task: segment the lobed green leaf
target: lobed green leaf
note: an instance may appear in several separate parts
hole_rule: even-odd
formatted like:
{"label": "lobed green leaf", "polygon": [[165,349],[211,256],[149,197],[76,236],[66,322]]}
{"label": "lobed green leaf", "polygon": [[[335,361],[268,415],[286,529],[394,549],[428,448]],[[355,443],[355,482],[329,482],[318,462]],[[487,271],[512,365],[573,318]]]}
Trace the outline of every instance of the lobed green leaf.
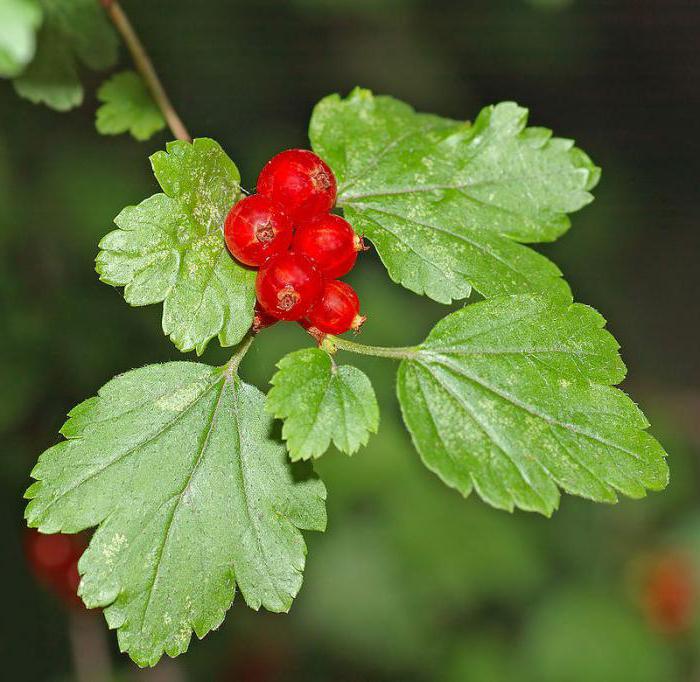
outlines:
{"label": "lobed green leaf", "polygon": [[240,195],[240,175],[235,165],[216,142],[207,138],[200,138],[191,143],[177,141],[167,144],[167,152],[158,152],[150,158],[154,172],[164,192],[151,197],[137,206],[124,209],[114,220],[118,228],[101,239],[96,268],[102,282],[123,287],[126,301],[132,305],[139,306],[163,302],[163,331],[182,352],[194,350],[201,354],[211,339],[217,335],[222,346],[232,346],[239,342],[251,326],[255,296],[254,287],[255,271],[245,268],[232,259],[226,248],[222,233],[225,217]]}
{"label": "lobed green leaf", "polygon": [[120,647],[140,665],[155,665],[164,651],[173,657],[187,650],[193,629],[199,638],[220,625],[234,597],[236,584],[250,608],[287,611],[301,586],[306,550],[300,530],[323,530],[325,526],[325,487],[306,470],[291,468],[283,445],[271,437],[272,420],[264,415],[264,395],[225,370],[185,361],[136,369],[111,380],[93,397],[74,408],[61,432],[68,439],[45,451],[31,474],[37,481],[29,488],[26,515],[29,525],[47,533],[71,533],[98,526],[78,566],[82,578],[78,592],[89,608],[103,607],[110,628],[117,628]]}
{"label": "lobed green leaf", "polygon": [[374,391],[368,377],[357,368],[349,366],[336,366],[332,358],[325,351],[311,347],[288,354],[278,364],[279,370],[271,380],[273,387],[268,394],[266,405],[267,412],[284,421],[282,433],[293,461],[320,457],[333,442],[338,449],[351,455],[368,442],[370,433],[376,433],[379,425],[379,411]]}
{"label": "lobed green leaf", "polygon": [[104,135],[114,135],[128,132],[136,139],[142,141],[149,139],[153,134],[165,128],[166,122],[148,90],[142,78],[134,71],[125,71],[113,76],[100,87],[97,94],[98,98],[103,104],[99,107],[96,117],[97,131]]}
{"label": "lobed green leaf", "polygon": [[338,204],[357,231],[371,238],[392,279],[414,292],[444,303],[469,296],[472,286],[486,297],[530,291],[568,291],[557,266],[521,243],[553,241],[570,227],[567,215],[592,201],[590,191],[598,181],[599,169],[569,140],[554,138],[545,128],[526,128],[528,111],[509,101],[483,109],[473,125],[415,112],[411,107],[395,99],[357,89],[345,100],[334,94],[318,103],[309,128],[313,148],[330,164],[339,180]]}
{"label": "lobed green leaf", "polygon": [[467,496],[473,488],[489,504],[509,511],[516,507],[549,515],[559,506],[559,489],[597,501],[615,503],[618,493],[639,499],[648,490],[660,490],[668,483],[668,471],[662,446],[645,430],[649,425],[639,408],[621,391],[611,386],[623,380],[625,372],[615,339],[603,328],[605,319],[589,307],[572,303],[568,296],[521,295],[495,298],[465,307],[440,321],[411,359],[403,361],[399,369],[398,392],[404,419],[424,463],[448,484]]}
{"label": "lobed green leaf", "polygon": [[34,58],[14,82],[17,93],[35,103],[42,103],[61,112],[82,104],[84,92],[78,73],[78,60],[92,70],[101,70],[112,66],[117,58],[117,38],[97,0],[39,0],[45,17],[38,38],[38,44]]}
{"label": "lobed green leaf", "polygon": [[0,5],[0,77],[17,77],[34,57],[36,47],[36,34],[43,20],[43,12],[38,0],[4,0]]}

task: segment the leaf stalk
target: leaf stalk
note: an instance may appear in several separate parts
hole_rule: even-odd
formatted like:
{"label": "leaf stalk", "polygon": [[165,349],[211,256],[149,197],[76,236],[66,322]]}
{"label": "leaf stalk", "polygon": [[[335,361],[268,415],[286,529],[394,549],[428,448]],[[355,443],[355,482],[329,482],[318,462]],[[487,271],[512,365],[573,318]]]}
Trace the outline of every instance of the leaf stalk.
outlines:
{"label": "leaf stalk", "polygon": [[342,350],[362,355],[386,358],[397,360],[406,360],[414,358],[418,353],[418,347],[388,347],[374,346],[363,344],[343,338],[327,334],[320,345],[326,350],[332,353],[338,350]]}
{"label": "leaf stalk", "polygon": [[232,380],[237,373],[240,364],[250,347],[254,339],[254,335],[250,332],[238,345],[228,362],[223,367],[223,372],[227,380]]}

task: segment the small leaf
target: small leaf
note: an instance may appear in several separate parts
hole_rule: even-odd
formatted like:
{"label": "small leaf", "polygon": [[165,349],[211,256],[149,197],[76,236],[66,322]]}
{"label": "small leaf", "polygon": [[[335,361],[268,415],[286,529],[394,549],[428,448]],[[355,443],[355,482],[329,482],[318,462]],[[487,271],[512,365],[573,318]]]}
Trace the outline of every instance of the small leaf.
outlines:
{"label": "small leaf", "polygon": [[4,0],[0,5],[0,77],[17,77],[34,57],[36,47],[36,33],[42,23],[43,15],[41,7],[38,0]]}
{"label": "small leaf", "polygon": [[43,104],[57,111],[66,111],[81,105],[83,98],[83,89],[78,76],[75,60],[67,44],[63,42],[55,29],[49,25],[45,25],[40,32],[39,42],[35,58],[21,76],[14,81],[14,87],[18,95],[36,104]]}
{"label": "small leaf", "polygon": [[590,191],[598,181],[599,171],[585,154],[570,141],[551,137],[551,132],[542,128],[526,128],[527,110],[508,102],[485,108],[473,125],[418,113],[400,101],[357,89],[345,101],[334,95],[320,101],[314,112],[309,130],[313,148],[331,165],[339,181],[338,203],[355,229],[372,240],[392,279],[413,291],[444,303],[469,296],[472,286],[485,296],[540,291],[567,291],[556,265],[518,242],[553,241],[569,228],[568,214],[581,208],[592,200]]}
{"label": "small leaf", "polygon": [[97,0],[40,0],[44,11],[44,22],[38,37],[38,45],[35,58],[14,82],[17,93],[35,103],[42,103],[61,112],[82,104],[84,92],[78,76],[78,60],[94,71],[111,67],[116,61],[118,44],[116,36]]}
{"label": "small leaf", "polygon": [[133,71],[126,71],[113,76],[100,87],[97,94],[99,100],[104,103],[97,110],[96,125],[98,132],[104,135],[113,135],[130,132],[135,139],[142,141],[147,140],[155,133],[165,128],[165,121],[141,77]]}
{"label": "small leaf", "polygon": [[231,258],[225,246],[222,230],[225,217],[240,195],[240,175],[235,165],[216,142],[207,138],[200,138],[191,143],[177,141],[167,144],[167,152],[159,152],[150,157],[154,172],[165,194],[156,194],[135,207],[127,207],[114,220],[119,229],[102,238],[96,268],[102,282],[123,287],[126,301],[135,307],[163,301],[163,331],[182,352],[194,350],[201,354],[211,338],[217,335],[222,346],[231,346],[239,342],[251,325],[253,316],[255,271],[244,268]]}
{"label": "small leaf", "polygon": [[292,461],[319,457],[329,448],[331,440],[338,449],[352,455],[362,445],[366,445],[370,434],[378,432],[379,412],[374,391],[367,376],[357,368],[349,366],[336,366],[329,354],[317,348],[310,348],[290,353],[278,363],[279,370],[271,380],[273,386],[268,395],[266,409],[276,417],[284,420],[282,434],[286,442]]}
{"label": "small leaf", "polygon": [[264,395],[227,372],[196,363],[174,362],[137,369],[114,378],[93,397],[74,408],[61,432],[67,439],[44,452],[32,473],[36,481],[26,493],[31,500],[25,512],[29,525],[48,533],[74,533],[90,527],[98,527],[78,566],[82,577],[79,593],[88,607],[103,607],[109,627],[118,629],[119,645],[140,665],[155,665],[164,651],[173,657],[187,650],[193,629],[199,638],[220,625],[233,600],[236,583],[249,606],[278,612],[288,610],[301,585],[306,549],[300,530],[323,530],[325,526],[324,484],[288,463],[284,446],[270,437],[272,421],[264,415]]}
{"label": "small leaf", "polygon": [[622,391],[610,387],[623,379],[625,372],[615,339],[603,329],[604,319],[590,307],[572,303],[569,297],[518,296],[496,298],[470,305],[440,321],[412,358],[401,363],[397,390],[406,424],[426,465],[451,486],[468,496],[473,487],[487,503],[509,511],[516,507],[549,515],[558,507],[559,489],[597,501],[616,502],[618,492],[636,499],[645,495],[645,489],[660,490],[668,483],[668,471],[662,446],[645,431],[649,424],[639,409]]}

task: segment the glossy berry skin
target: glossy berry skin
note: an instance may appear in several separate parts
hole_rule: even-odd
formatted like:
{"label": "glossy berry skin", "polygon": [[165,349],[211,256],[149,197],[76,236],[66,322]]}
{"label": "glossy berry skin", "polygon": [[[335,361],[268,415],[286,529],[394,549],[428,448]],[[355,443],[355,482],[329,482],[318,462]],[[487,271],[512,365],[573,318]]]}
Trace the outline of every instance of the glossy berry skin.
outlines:
{"label": "glossy berry skin", "polygon": [[336,180],[330,168],[320,157],[309,150],[293,149],[282,152],[271,159],[262,169],[257,182],[257,191],[282,205],[295,224],[319,214],[328,212],[335,204],[337,189]]}
{"label": "glossy berry skin", "polygon": [[341,217],[330,213],[325,213],[302,223],[297,227],[292,244],[295,251],[304,254],[319,270],[324,276],[333,279],[341,277],[349,272],[353,267],[356,261],[358,252],[364,249],[364,242],[354,231],[348,222]]}
{"label": "glossy berry skin", "polygon": [[320,331],[330,334],[341,334],[350,330],[358,330],[366,318],[360,315],[360,305],[358,296],[352,287],[347,283],[337,280],[330,280],[325,282],[320,296],[308,315],[309,322]]}
{"label": "glossy berry skin", "polygon": [[227,246],[232,255],[243,264],[251,266],[259,266],[269,258],[287,250],[293,237],[293,226],[291,220],[279,204],[262,195],[251,195],[241,200],[233,206],[225,222],[224,233]]}
{"label": "glossy berry skin", "polygon": [[256,293],[259,304],[272,317],[283,320],[297,320],[305,316],[320,295],[322,283],[321,276],[309,260],[292,252],[282,254],[270,260],[259,269],[256,281]]}

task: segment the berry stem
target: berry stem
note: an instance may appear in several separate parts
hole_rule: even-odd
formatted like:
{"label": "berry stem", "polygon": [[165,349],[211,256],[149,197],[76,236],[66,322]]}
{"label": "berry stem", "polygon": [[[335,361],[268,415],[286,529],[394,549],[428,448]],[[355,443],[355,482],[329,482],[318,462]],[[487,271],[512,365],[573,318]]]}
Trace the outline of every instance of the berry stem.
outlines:
{"label": "berry stem", "polygon": [[187,129],[175,110],[155,69],[151,59],[118,0],[100,0],[107,14],[124,41],[131,55],[137,70],[144,80],[147,87],[165,119],[173,135],[177,139],[191,142],[191,137]]}
{"label": "berry stem", "polygon": [[366,345],[357,342],[331,335],[325,335],[323,345],[327,348],[338,349],[362,355],[380,357],[398,360],[412,359],[418,354],[418,347],[386,347]]}

